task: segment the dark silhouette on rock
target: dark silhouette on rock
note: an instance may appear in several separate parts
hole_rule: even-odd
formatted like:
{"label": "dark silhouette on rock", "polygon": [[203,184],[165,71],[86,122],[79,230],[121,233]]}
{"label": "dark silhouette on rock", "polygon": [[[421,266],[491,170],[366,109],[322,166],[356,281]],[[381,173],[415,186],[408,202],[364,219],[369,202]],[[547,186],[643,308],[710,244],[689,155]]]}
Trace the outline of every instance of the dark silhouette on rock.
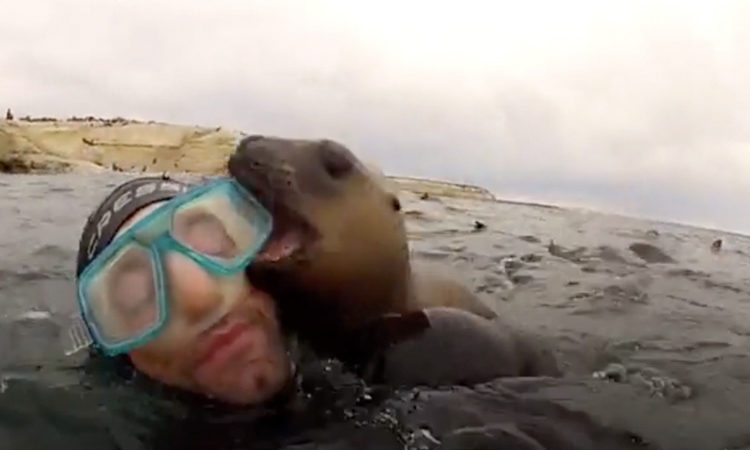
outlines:
{"label": "dark silhouette on rock", "polygon": [[14,120],[14,117],[10,108],[8,108],[6,112],[6,117],[5,115],[6,120]]}
{"label": "dark silhouette on rock", "polygon": [[722,239],[717,239],[712,243],[711,247],[711,251],[714,253],[719,253],[722,247]]}

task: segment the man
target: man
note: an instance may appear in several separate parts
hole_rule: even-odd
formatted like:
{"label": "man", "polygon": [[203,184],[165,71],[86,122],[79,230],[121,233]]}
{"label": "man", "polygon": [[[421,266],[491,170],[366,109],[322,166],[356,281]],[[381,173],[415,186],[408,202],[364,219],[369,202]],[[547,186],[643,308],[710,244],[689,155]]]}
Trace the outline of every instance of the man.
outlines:
{"label": "man", "polygon": [[77,297],[80,310],[97,351],[111,357],[125,355],[139,371],[160,382],[235,404],[255,404],[267,401],[283,390],[291,380],[293,368],[278,321],[274,303],[268,294],[253,287],[244,275],[244,268],[259,254],[272,229],[272,217],[248,192],[232,179],[220,179],[195,187],[162,177],[146,177],[127,181],[114,189],[88,219],[80,240],[77,267]]}

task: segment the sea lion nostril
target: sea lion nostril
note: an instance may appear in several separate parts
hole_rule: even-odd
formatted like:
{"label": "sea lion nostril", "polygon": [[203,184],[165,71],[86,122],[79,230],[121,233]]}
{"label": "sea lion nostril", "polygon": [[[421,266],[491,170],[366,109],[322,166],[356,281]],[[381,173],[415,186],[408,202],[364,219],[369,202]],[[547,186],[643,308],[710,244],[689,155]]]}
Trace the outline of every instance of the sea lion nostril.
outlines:
{"label": "sea lion nostril", "polygon": [[355,165],[351,157],[338,147],[336,143],[327,140],[323,140],[318,148],[320,157],[323,165],[327,173],[334,178],[339,178],[349,173]]}

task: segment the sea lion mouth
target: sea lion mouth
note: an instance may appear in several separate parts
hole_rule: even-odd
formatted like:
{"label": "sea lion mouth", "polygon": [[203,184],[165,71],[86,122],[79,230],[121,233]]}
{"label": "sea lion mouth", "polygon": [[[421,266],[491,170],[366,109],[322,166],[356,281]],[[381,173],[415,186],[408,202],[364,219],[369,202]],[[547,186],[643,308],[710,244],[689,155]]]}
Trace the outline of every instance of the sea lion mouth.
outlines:
{"label": "sea lion mouth", "polygon": [[313,245],[319,238],[319,233],[299,212],[277,203],[271,211],[273,219],[273,231],[251,265],[252,266],[277,266],[298,263],[308,260],[310,251]]}
{"label": "sea lion mouth", "polygon": [[295,265],[308,260],[314,243],[320,239],[321,234],[298,206],[304,203],[297,179],[299,175],[289,162],[265,146],[256,143],[261,137],[248,137],[240,143],[228,162],[228,172],[263,205],[273,216],[273,231],[249,268],[271,269],[275,271],[289,264]]}

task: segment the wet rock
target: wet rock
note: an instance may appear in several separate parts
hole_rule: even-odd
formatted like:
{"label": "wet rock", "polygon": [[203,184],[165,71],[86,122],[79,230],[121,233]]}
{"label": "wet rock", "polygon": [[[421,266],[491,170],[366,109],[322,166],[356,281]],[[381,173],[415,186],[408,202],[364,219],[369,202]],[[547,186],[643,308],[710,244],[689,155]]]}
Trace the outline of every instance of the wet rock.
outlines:
{"label": "wet rock", "polygon": [[647,243],[639,243],[637,242],[630,245],[629,249],[641,259],[648,263],[673,263],[676,261],[664,252],[664,251],[657,247]]}
{"label": "wet rock", "polygon": [[519,239],[530,243],[540,243],[541,241],[540,239],[532,235],[526,235],[522,236],[519,236]]}

